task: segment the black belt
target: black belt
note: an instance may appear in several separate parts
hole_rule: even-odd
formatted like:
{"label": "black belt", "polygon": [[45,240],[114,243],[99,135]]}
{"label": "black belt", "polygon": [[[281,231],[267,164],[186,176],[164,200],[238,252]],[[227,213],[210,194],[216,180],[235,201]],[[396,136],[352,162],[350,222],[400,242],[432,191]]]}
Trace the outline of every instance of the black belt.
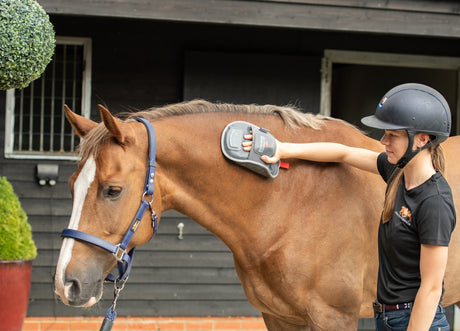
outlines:
{"label": "black belt", "polygon": [[406,309],[410,309],[413,307],[413,303],[412,302],[399,304],[391,305],[382,304],[377,302],[374,302],[373,305],[374,312],[378,313],[382,313],[384,311],[388,312],[389,311],[401,310]]}

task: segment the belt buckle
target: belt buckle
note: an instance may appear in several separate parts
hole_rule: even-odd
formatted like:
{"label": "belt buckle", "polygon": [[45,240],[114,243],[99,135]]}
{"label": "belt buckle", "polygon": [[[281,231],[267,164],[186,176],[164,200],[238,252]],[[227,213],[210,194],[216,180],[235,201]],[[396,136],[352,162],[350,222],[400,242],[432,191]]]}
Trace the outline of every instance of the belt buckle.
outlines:
{"label": "belt buckle", "polygon": [[377,302],[373,302],[373,309],[375,313],[383,313],[383,305]]}

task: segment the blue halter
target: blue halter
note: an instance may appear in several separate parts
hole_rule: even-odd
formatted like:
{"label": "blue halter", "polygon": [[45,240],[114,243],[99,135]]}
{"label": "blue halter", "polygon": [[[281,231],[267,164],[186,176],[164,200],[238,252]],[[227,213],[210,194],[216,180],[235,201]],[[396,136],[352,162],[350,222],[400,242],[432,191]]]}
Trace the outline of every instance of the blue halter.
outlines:
{"label": "blue halter", "polygon": [[[118,269],[119,273],[117,278],[112,273],[106,277],[106,281],[114,282],[115,290],[115,297],[113,305],[106,311],[106,318],[112,322],[114,321],[116,316],[115,307],[118,295],[128,278],[130,273],[134,256],[135,248],[128,252],[126,251],[127,247],[139,225],[148,207],[150,207],[152,212],[152,224],[155,236],[158,226],[158,217],[151,206],[153,200],[156,165],[155,157],[156,153],[156,135],[153,127],[150,122],[142,118],[135,117],[134,119],[144,124],[148,132],[149,146],[149,156],[148,167],[145,182],[144,191],[140,205],[127,231],[121,241],[118,245],[113,244],[105,240],[92,235],[77,230],[69,229],[64,229],[61,234],[62,237],[72,238],[81,241],[100,247],[112,253],[117,261]],[[152,201],[148,201],[144,198],[148,195],[152,197]]]}

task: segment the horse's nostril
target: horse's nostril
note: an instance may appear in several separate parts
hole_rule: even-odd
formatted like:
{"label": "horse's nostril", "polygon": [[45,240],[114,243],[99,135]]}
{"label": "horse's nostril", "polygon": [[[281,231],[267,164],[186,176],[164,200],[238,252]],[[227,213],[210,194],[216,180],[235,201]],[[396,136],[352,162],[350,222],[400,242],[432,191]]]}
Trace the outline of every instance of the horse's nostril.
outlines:
{"label": "horse's nostril", "polygon": [[95,304],[100,298],[102,294],[102,289],[101,284],[97,283],[90,283],[85,279],[78,278],[74,277],[68,277],[64,284],[64,288],[62,300],[65,304],[75,307],[89,307]]}
{"label": "horse's nostril", "polygon": [[70,279],[66,281],[65,286],[65,296],[70,304],[74,303],[79,300],[81,292],[81,284],[79,280],[77,279]]}

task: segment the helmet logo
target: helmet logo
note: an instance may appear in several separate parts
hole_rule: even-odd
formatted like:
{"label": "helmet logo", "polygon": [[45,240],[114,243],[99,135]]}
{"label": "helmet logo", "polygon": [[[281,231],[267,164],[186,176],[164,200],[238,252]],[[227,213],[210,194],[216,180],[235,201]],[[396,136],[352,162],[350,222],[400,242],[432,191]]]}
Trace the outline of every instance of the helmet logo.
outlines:
{"label": "helmet logo", "polygon": [[386,96],[384,96],[381,100],[378,106],[379,109],[383,107],[384,103],[388,100],[388,97]]}

